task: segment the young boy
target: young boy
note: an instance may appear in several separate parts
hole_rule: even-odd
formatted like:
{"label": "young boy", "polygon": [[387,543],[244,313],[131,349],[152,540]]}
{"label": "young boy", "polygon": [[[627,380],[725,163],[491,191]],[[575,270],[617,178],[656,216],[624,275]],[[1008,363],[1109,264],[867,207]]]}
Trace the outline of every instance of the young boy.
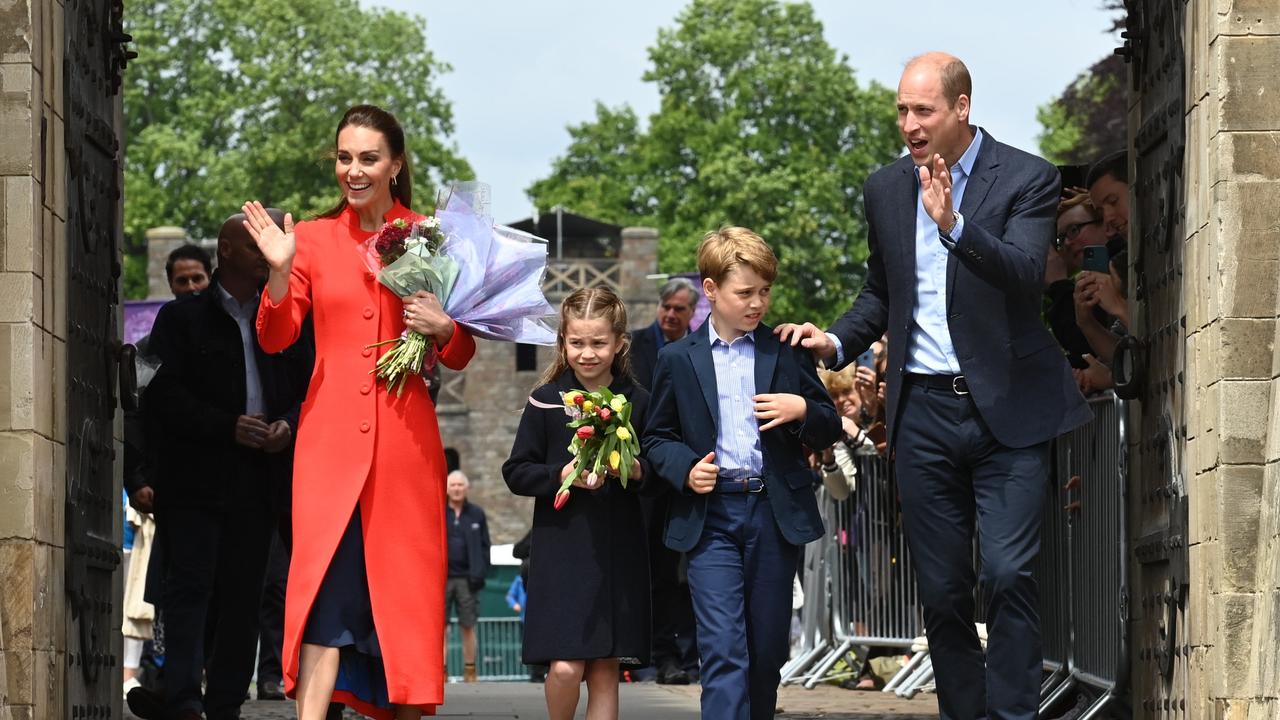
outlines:
{"label": "young boy", "polygon": [[676,487],[664,532],[667,547],[688,553],[688,574],[701,651],[702,719],[760,720],[774,716],[780,670],[787,658],[792,585],[800,546],[820,537],[823,527],[814,495],[814,480],[802,448],[825,449],[840,437],[841,424],[808,351],[780,343],[768,326],[761,324],[777,272],[777,257],[759,236],[746,228],[730,227],[708,233],[699,246],[697,260],[704,291],[713,308],[707,322],[695,332],[663,348],[657,359],[643,450],[658,475]]}

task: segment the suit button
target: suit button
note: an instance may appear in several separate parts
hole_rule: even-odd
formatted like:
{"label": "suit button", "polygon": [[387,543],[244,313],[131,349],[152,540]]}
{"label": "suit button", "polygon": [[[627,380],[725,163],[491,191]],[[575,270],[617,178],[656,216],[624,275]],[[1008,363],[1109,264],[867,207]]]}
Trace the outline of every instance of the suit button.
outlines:
{"label": "suit button", "polygon": [[370,391],[372,387],[368,384],[363,384],[360,389],[361,394],[367,395]]}
{"label": "suit button", "polygon": [[370,357],[372,354],[372,348],[363,348],[361,354],[364,357]]}
{"label": "suit button", "polygon": [[372,308],[366,307],[363,312],[363,316],[365,319],[369,319],[373,318],[374,312]]}
{"label": "suit button", "polygon": [[363,433],[368,433],[370,429],[370,424],[367,422],[362,422],[360,425],[360,431]]}

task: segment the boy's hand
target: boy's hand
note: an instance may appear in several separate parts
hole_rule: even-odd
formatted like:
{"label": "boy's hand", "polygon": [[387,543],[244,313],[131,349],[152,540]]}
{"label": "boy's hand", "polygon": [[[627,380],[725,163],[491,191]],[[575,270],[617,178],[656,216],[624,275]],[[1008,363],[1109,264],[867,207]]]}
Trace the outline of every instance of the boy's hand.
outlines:
{"label": "boy's hand", "polygon": [[719,467],[713,463],[715,451],[709,453],[697,463],[690,471],[686,483],[688,487],[696,493],[703,494],[711,492],[715,486],[719,471]]}
{"label": "boy's hand", "polygon": [[772,394],[759,394],[753,397],[755,404],[755,418],[768,421],[758,429],[763,432],[783,424],[803,419],[807,411],[807,404],[801,396],[788,393],[776,393]]}

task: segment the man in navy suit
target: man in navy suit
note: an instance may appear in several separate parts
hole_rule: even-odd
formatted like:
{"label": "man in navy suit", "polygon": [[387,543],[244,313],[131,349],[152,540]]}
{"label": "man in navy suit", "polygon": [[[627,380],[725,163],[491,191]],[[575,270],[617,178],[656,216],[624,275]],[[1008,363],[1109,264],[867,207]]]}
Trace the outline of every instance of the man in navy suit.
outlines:
{"label": "man in navy suit", "polygon": [[[1003,144],[969,122],[971,79],[962,61],[941,53],[928,53],[909,62],[899,83],[897,105],[900,129],[910,154],[870,176],[863,189],[870,251],[867,281],[851,308],[826,333],[809,323],[778,328],[782,341],[810,348],[831,366],[842,367],[888,330],[890,351],[886,400],[889,433],[909,545],[917,572],[942,717],[952,720],[1036,718],[1042,667],[1036,585],[1030,567],[1037,554],[1051,439],[1088,421],[1091,415],[1071,378],[1064,356],[1039,318],[1045,257],[1054,235],[1060,181],[1056,169],[1046,161]],[[975,616],[972,549],[976,521],[980,546],[985,605],[981,619]],[[988,645],[985,660],[974,625],[976,618],[988,622]]]}
{"label": "man in navy suit", "polygon": [[787,658],[792,585],[800,546],[822,536],[823,528],[814,493],[815,478],[803,449],[832,446],[842,432],[839,418],[807,352],[782,344],[762,322],[777,269],[777,258],[758,235],[742,227],[709,232],[698,249],[698,265],[712,313],[697,332],[663,348],[657,358],[643,448],[656,473],[673,486],[665,537],[667,547],[688,553],[688,571],[701,657],[701,707],[704,720],[763,720],[774,716],[780,669]]}

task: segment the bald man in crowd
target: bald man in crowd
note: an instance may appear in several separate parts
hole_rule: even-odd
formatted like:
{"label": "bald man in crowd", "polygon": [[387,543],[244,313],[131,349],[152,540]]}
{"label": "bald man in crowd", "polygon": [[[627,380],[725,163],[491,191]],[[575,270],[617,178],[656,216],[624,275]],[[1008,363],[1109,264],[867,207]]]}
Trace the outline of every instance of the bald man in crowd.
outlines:
{"label": "bald man in crowd", "polygon": [[269,501],[275,492],[272,459],[290,451],[306,381],[306,363],[293,361],[291,350],[269,356],[258,346],[254,324],[268,265],[237,215],[225,220],[218,237],[218,267],[206,291],[183,297],[161,308],[151,335],[151,350],[162,362],[145,398],[149,443],[154,436],[160,466],[155,496],[158,539],[166,554],[161,604],[166,620],[165,695],[162,708],[146,708],[147,713],[182,720],[205,717],[209,720],[237,719],[254,669],[259,601],[274,519]]}

